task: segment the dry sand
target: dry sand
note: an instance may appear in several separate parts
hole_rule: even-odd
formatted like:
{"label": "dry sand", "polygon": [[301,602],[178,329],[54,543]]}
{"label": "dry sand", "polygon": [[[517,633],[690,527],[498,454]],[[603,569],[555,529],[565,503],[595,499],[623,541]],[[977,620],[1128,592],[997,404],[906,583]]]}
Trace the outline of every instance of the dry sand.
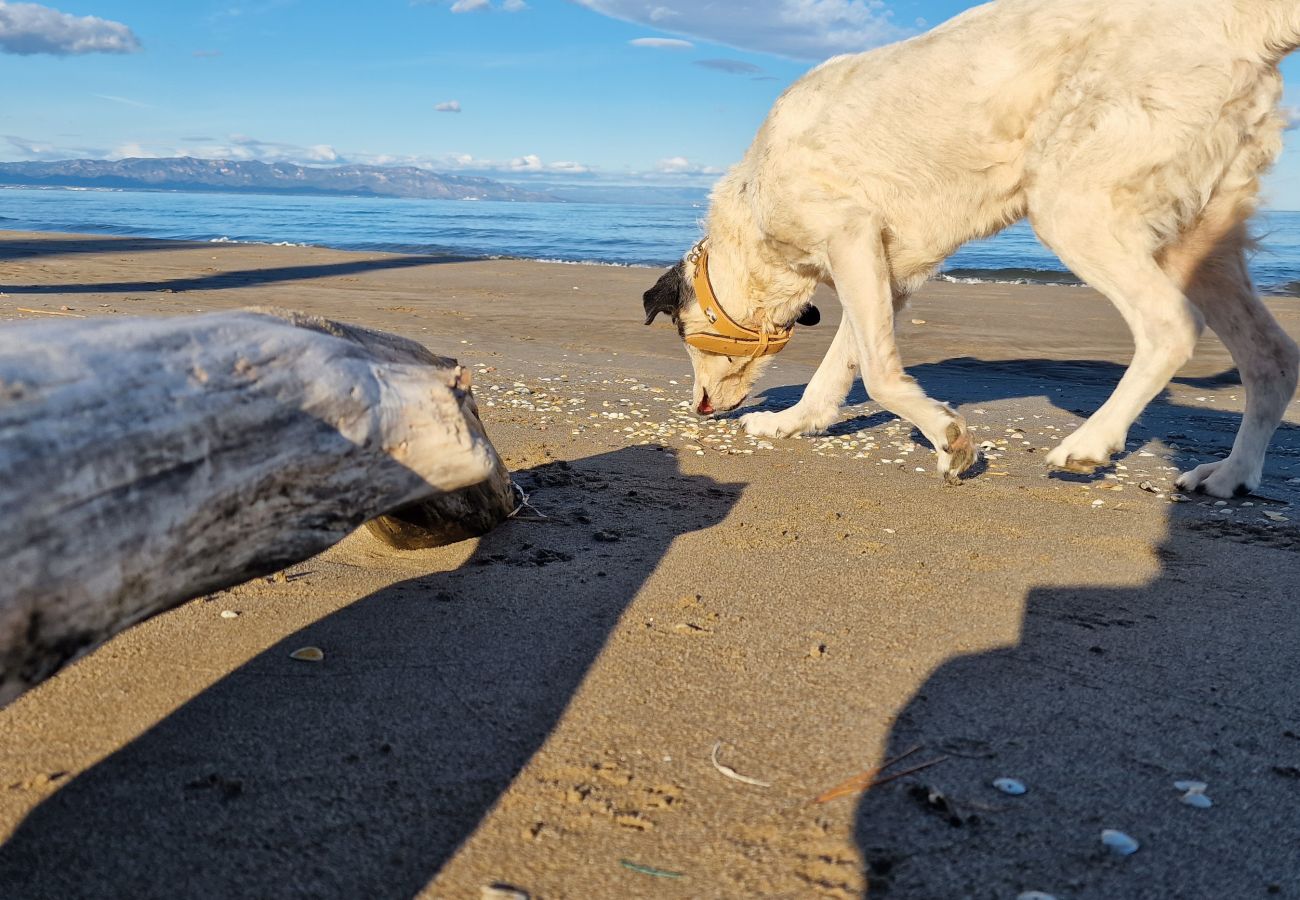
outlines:
{"label": "dry sand", "polygon": [[[193,602],[125,633],[0,713],[0,897],[162,897],[474,898],[497,881],[541,898],[1012,897],[1031,889],[1071,898],[1300,896],[1300,480],[1300,405],[1276,437],[1261,497],[1227,503],[1167,498],[1174,471],[1227,451],[1244,396],[1214,338],[1141,420],[1118,467],[1094,479],[1050,476],[1042,455],[1112,388],[1130,349],[1120,318],[1088,289],[931,285],[915,300],[900,338],[905,360],[932,394],[960,405],[981,439],[998,444],[984,474],[955,489],[933,475],[930,452],[861,395],[829,437],[759,444],[730,422],[698,423],[686,409],[689,367],[670,326],[642,327],[639,297],[656,272],[518,262],[464,262],[317,250],[0,233],[0,321],[36,317],[19,307],[84,315],[180,314],[269,303],[407,334],[472,366],[489,431],[547,522],[513,522],[478,542],[407,556],[383,550],[363,534],[274,578]],[[829,342],[837,316],[829,300],[825,326],[801,332],[763,381],[756,403],[789,405]],[[860,795],[814,804],[821,792],[919,744],[901,768],[943,757],[942,763]],[[1142,848],[1124,859],[1102,849],[1102,829],[1126,831]],[[1210,810],[1180,803],[1179,779],[1207,781]],[[1300,335],[1300,302],[1268,301],[1289,332]],[[1022,779],[1029,793],[1013,798],[990,787],[1002,775]],[[296,663],[287,654],[307,644],[325,649],[323,663]],[[717,741],[722,764],[769,787],[728,779],[709,761]]]}

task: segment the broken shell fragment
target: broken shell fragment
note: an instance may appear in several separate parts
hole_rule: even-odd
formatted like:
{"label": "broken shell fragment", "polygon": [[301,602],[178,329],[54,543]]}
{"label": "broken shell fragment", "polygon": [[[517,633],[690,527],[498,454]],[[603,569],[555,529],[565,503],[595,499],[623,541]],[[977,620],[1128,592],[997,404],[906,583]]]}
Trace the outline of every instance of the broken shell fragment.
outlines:
{"label": "broken shell fragment", "polygon": [[1207,789],[1208,785],[1204,782],[1187,780],[1185,781],[1178,781],[1174,782],[1173,786],[1177,791],[1187,792],[1202,793]]}
{"label": "broken shell fragment", "polygon": [[1020,781],[1016,779],[1003,777],[993,780],[992,785],[1003,793],[1014,796],[1019,796],[1025,794],[1027,790],[1026,786]]}
{"label": "broken shell fragment", "polygon": [[1136,852],[1140,846],[1137,841],[1125,833],[1111,829],[1104,829],[1101,834],[1101,840],[1104,846],[1112,853],[1119,856],[1129,856]]}
{"label": "broken shell fragment", "polygon": [[1205,794],[1199,791],[1189,791],[1181,797],[1181,802],[1189,806],[1200,809],[1208,809],[1213,805],[1211,799]]}
{"label": "broken shell fragment", "polygon": [[321,649],[313,646],[307,646],[294,651],[290,654],[290,658],[299,661],[318,662],[324,660],[324,654]]}
{"label": "broken shell fragment", "polygon": [[240,615],[238,611],[228,610],[224,610],[220,613],[220,617],[224,619],[232,619],[236,618]]}
{"label": "broken shell fragment", "polygon": [[1016,900],[1057,900],[1053,895],[1038,891],[1027,891],[1017,895]]}

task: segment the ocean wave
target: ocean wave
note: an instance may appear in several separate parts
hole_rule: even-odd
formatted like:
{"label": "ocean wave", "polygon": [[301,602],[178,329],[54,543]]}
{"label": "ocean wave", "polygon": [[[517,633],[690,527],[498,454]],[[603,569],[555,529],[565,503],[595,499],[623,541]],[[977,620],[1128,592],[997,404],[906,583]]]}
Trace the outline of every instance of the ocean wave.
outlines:
{"label": "ocean wave", "polygon": [[933,280],[957,284],[1004,284],[1062,286],[1082,286],[1083,282],[1071,273],[1059,270],[1053,270],[1011,267],[986,269],[968,268],[955,268],[946,270],[937,274]]}
{"label": "ocean wave", "polygon": [[207,239],[207,243],[225,244],[258,245],[280,247],[298,247],[303,248],[317,246],[309,243],[286,241],[266,241],[235,239],[225,236],[219,236]]}

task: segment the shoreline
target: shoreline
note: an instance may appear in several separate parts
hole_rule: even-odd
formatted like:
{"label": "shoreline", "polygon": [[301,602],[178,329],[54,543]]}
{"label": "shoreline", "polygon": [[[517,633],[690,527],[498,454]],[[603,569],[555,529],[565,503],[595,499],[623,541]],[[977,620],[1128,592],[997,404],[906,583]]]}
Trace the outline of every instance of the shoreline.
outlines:
{"label": "shoreline", "polygon": [[[1108,302],[1088,289],[928,283],[899,320],[903,361],[931,395],[958,406],[989,451],[985,469],[958,488],[941,483],[929,449],[858,389],[828,435],[780,442],[748,438],[733,417],[701,421],[689,413],[689,365],[670,324],[641,325],[647,270],[513,261],[441,262],[422,257],[290,247],[0,232],[0,327],[77,316],[183,315],[253,305],[284,306],[409,336],[469,367],[487,432],[546,522],[511,522],[481,540],[407,555],[386,551],[361,532],[284,574],[197,600],[136,626],[0,711],[0,882],[15,896],[240,896],[280,887],[318,897],[473,897],[499,881],[541,898],[862,897],[1014,896],[1029,889],[1078,898],[1260,895],[1300,879],[1290,790],[1300,759],[1295,563],[1300,552],[1300,400],[1273,442],[1261,499],[1170,501],[1176,471],[1228,449],[1245,401],[1225,351],[1212,336],[1142,418],[1114,467],[1090,479],[1048,473],[1043,455],[1106,398],[1132,354],[1126,327]],[[832,297],[820,297],[823,325],[801,330],[759,383],[750,409],[793,404],[829,343],[840,314]],[[859,795],[816,804],[825,791],[920,744],[916,761],[943,763]],[[1133,835],[1143,848],[1127,860],[1106,856],[1098,836],[1109,827]],[[1181,805],[1174,781],[1207,781],[1213,810]],[[1300,299],[1264,299],[1291,335],[1300,335]],[[1025,782],[1025,797],[1006,797],[989,785],[1004,776]],[[718,762],[769,787],[734,782],[710,762],[719,741]],[[304,644],[325,650],[315,667],[288,658]]]}

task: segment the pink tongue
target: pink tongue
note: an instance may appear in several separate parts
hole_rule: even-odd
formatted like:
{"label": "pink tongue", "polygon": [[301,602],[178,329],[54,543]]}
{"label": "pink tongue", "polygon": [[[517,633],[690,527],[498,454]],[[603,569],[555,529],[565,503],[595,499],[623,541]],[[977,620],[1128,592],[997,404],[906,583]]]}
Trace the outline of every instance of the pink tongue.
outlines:
{"label": "pink tongue", "polygon": [[702,415],[710,415],[714,413],[714,409],[706,393],[698,407],[698,413]]}

